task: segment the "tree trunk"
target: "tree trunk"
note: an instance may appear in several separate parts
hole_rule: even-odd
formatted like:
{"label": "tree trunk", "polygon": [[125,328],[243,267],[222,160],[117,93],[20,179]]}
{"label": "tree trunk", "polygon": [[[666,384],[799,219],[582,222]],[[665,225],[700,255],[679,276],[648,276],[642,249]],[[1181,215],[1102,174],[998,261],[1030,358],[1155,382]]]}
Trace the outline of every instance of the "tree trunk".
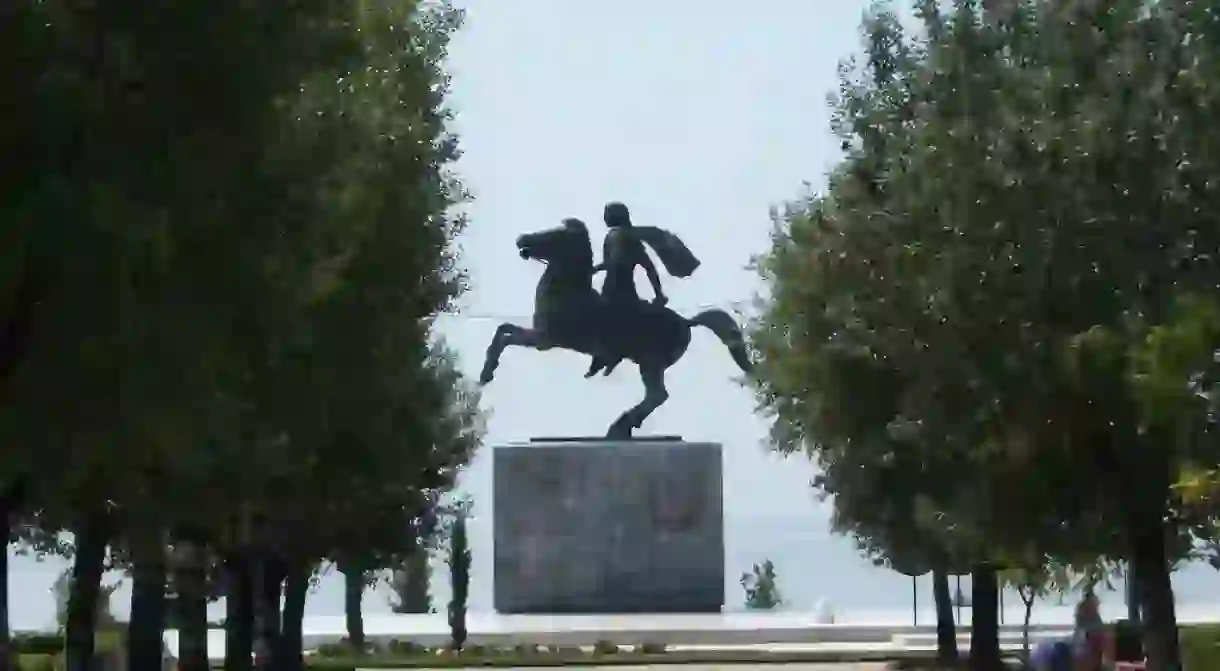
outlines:
{"label": "tree trunk", "polygon": [[999,642],[998,596],[999,586],[997,571],[994,567],[987,565],[977,565],[972,572],[972,612],[970,662],[970,669],[980,671],[1002,670]]}
{"label": "tree trunk", "polygon": [[13,538],[13,522],[16,518],[17,509],[21,502],[20,485],[14,485],[4,497],[0,499],[0,519],[3,523],[3,551],[0,555],[0,671],[12,671],[16,668],[15,659],[11,644],[10,621],[8,603],[8,551]]}
{"label": "tree trunk", "polygon": [[345,583],[345,609],[347,636],[350,645],[357,654],[363,654],[366,650],[366,646],[362,612],[362,602],[365,585],[365,572],[358,566],[350,564],[342,567]]}
{"label": "tree trunk", "polygon": [[959,655],[957,643],[953,606],[950,593],[949,580],[946,572],[937,570],[932,572],[933,592],[936,612],[937,652],[937,658],[939,663],[946,666],[954,666],[958,663]]}
{"label": "tree trunk", "polygon": [[[37,261],[27,256],[24,261],[22,277],[15,293],[11,311],[0,323],[0,404],[9,391],[4,383],[18,368],[25,357],[31,341],[35,312],[45,283],[36,282]],[[0,671],[11,671],[16,668],[16,654],[12,651],[8,599],[8,550],[13,537],[13,525],[18,509],[24,501],[24,479],[20,476],[9,487],[0,503],[0,513],[3,517],[3,528],[4,540],[3,555],[0,559]]]}
{"label": "tree trunk", "polygon": [[108,529],[109,521],[103,513],[88,516],[75,532],[75,555],[67,608],[65,644],[66,671],[89,671],[94,657],[100,587],[109,537]]}
{"label": "tree trunk", "polygon": [[1166,538],[1164,522],[1155,515],[1145,515],[1140,518],[1133,519],[1129,533],[1132,540],[1132,570],[1137,601],[1143,612],[1144,648],[1146,652],[1149,670],[1178,670],[1181,664],[1174,598],[1170,577],[1170,568],[1166,548]]}
{"label": "tree trunk", "polygon": [[8,606],[8,552],[11,536],[11,516],[5,515],[4,529],[5,541],[3,551],[0,555],[0,671],[12,671],[14,667],[14,656],[11,650],[11,639]]}
{"label": "tree trunk", "polygon": [[195,543],[183,542],[175,571],[176,604],[178,609],[179,656],[178,667],[179,671],[208,671],[210,666],[208,648],[207,598],[206,592],[207,584],[203,550]]}
{"label": "tree trunk", "polygon": [[166,601],[167,565],[163,540],[159,535],[155,538],[142,539],[144,545],[134,548],[133,579],[127,640],[127,658],[131,669],[161,669],[163,655],[163,639],[166,626]]}
{"label": "tree trunk", "polygon": [[1125,580],[1125,592],[1128,617],[1129,622],[1136,627],[1140,627],[1142,623],[1142,616],[1139,597],[1137,583],[1133,575],[1130,564],[1128,564]]}
{"label": "tree trunk", "polygon": [[1031,653],[1030,646],[1030,624],[1032,616],[1032,608],[1035,602],[1035,595],[1031,593],[1028,600],[1023,592],[1021,596],[1024,607],[1024,613],[1022,634],[1022,638],[1024,659],[1028,662]]}
{"label": "tree trunk", "polygon": [[251,671],[253,664],[254,620],[254,583],[251,565],[248,556],[241,552],[235,552],[226,561],[225,568],[227,580],[225,630],[225,671]]}
{"label": "tree trunk", "polygon": [[[11,313],[0,323],[0,387],[16,371],[27,352],[33,327],[34,313],[41,292],[33,278],[35,261],[26,258],[22,279],[16,293]],[[11,671],[16,667],[15,656],[12,650],[8,601],[8,549],[13,537],[13,523],[16,518],[17,509],[23,501],[23,479],[19,476],[0,501],[0,513],[3,517],[4,548],[0,563],[0,645],[0,671]],[[0,404],[6,394],[0,393]]]}
{"label": "tree trunk", "polygon": [[256,584],[257,588],[256,619],[258,632],[255,649],[255,665],[258,670],[269,671],[274,668],[274,659],[280,644],[281,618],[280,603],[285,572],[282,563],[276,557],[264,557],[259,563]]}
{"label": "tree trunk", "polygon": [[287,573],[284,589],[285,595],[283,613],[283,623],[276,667],[276,671],[304,671],[303,650],[303,618],[309,582],[309,573],[304,566],[293,566]]}

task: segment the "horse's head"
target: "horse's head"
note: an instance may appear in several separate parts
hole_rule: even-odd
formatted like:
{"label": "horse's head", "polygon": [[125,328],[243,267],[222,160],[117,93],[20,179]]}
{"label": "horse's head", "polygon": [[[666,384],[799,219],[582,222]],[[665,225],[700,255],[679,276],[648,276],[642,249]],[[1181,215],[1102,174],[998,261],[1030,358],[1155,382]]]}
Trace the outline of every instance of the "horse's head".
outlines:
{"label": "horse's head", "polygon": [[561,226],[519,236],[516,243],[520,256],[525,259],[534,259],[558,266],[565,270],[592,271],[592,250],[588,230],[584,223],[577,219],[570,218],[565,220]]}

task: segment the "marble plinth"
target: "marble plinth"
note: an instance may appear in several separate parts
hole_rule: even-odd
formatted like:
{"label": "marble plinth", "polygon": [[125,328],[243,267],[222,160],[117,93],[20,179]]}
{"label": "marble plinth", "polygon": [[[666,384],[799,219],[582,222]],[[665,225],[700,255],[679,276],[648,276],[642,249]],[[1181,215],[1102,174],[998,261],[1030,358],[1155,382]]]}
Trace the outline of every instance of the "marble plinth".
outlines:
{"label": "marble plinth", "polygon": [[720,612],[724,599],[724,561],[721,445],[709,443],[690,443],[674,439],[641,439],[626,441],[543,439],[494,448],[494,602],[499,613],[629,613]]}

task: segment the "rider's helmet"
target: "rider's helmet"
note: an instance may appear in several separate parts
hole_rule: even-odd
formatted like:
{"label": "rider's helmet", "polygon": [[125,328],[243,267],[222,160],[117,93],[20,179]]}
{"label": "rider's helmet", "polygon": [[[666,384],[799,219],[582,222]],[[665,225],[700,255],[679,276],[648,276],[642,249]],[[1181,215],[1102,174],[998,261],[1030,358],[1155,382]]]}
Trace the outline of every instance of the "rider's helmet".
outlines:
{"label": "rider's helmet", "polygon": [[631,226],[630,215],[627,207],[623,203],[615,201],[605,205],[603,218],[605,223],[608,227],[624,227]]}

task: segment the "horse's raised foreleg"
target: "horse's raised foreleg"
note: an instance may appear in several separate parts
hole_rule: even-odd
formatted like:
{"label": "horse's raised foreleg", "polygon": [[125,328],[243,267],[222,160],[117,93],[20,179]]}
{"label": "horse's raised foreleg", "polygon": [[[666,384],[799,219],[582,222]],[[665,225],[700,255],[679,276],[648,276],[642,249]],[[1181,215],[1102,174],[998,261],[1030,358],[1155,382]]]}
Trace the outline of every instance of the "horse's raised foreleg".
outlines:
{"label": "horse's raised foreleg", "polygon": [[639,428],[646,419],[658,408],[668,400],[669,396],[664,380],[664,368],[640,365],[641,378],[645,387],[645,399],[625,412],[611,425],[606,437],[610,439],[623,439],[630,438],[633,430]]}
{"label": "horse's raised foreleg", "polygon": [[503,323],[498,326],[486,353],[485,361],[480,378],[480,383],[485,385],[492,381],[502,353],[508,346],[518,346],[545,349],[549,348],[544,339],[535,330],[509,323]]}

